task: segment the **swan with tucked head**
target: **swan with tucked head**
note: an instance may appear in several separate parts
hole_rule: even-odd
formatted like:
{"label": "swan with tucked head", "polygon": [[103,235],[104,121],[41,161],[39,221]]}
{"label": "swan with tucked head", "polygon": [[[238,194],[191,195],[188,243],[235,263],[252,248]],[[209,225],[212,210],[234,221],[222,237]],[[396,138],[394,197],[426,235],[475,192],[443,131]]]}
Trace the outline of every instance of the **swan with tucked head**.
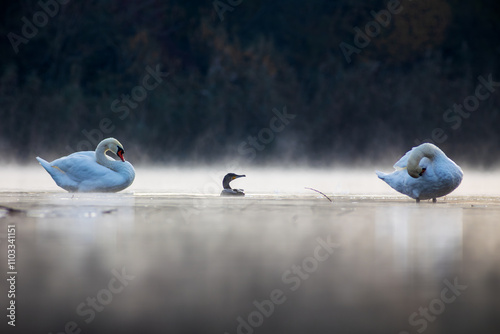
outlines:
{"label": "swan with tucked head", "polygon": [[379,178],[383,180],[395,190],[419,201],[432,198],[435,203],[437,197],[441,197],[450,193],[460,185],[463,177],[463,173],[460,167],[453,161],[447,157],[443,151],[433,144],[428,143],[424,143],[406,153],[393,167],[397,170],[390,174],[380,172],[376,172]]}
{"label": "swan with tucked head", "polygon": [[[62,157],[49,163],[40,157],[36,158],[54,180],[58,186],[70,192],[117,192],[126,188],[131,185],[135,177],[135,171],[132,165],[124,160],[124,151],[123,146],[119,141],[114,138],[108,138],[101,141],[98,145],[95,151],[83,151],[74,153],[68,156]],[[105,153],[109,150],[121,159],[119,160],[112,159]]]}

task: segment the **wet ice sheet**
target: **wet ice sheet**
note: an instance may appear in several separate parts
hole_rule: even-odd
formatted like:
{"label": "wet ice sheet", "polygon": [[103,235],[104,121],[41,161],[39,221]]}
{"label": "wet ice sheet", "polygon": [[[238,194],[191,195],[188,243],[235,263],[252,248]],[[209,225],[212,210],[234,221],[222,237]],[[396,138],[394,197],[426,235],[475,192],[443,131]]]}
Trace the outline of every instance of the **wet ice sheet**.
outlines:
{"label": "wet ice sheet", "polygon": [[[493,327],[500,328],[498,321],[500,283],[500,178],[498,173],[466,171],[463,184],[449,196],[435,204],[425,201],[419,204],[397,193],[376,177],[372,170],[302,170],[252,169],[240,171],[248,176],[231,184],[247,191],[246,198],[219,198],[220,182],[225,171],[215,169],[137,169],[137,178],[130,188],[118,194],[70,194],[60,190],[42,168],[20,168],[2,169],[0,204],[19,211],[0,210],[0,256],[3,270],[6,263],[6,225],[16,224],[18,259],[18,331],[60,333],[69,324],[87,333],[177,332],[182,333],[394,333],[402,332],[451,333],[491,332]],[[332,202],[305,187],[317,188],[332,198]],[[0,308],[5,310],[7,298],[1,297]],[[116,292],[109,293],[111,280]],[[121,287],[117,275],[127,284]]]}
{"label": "wet ice sheet", "polygon": [[[0,193],[0,204],[21,210],[12,214],[1,209],[0,227],[4,234],[7,223],[17,226],[18,268],[18,331],[60,333],[67,324],[78,326],[82,333],[136,333],[140,332],[199,333],[385,333],[416,332],[425,328],[425,333],[456,333],[489,332],[498,325],[500,262],[500,201],[497,197],[451,196],[434,204],[425,201],[417,205],[411,200],[393,194],[372,196],[364,195],[333,196],[333,204],[317,193],[293,194],[279,193],[255,194],[242,198],[221,198],[215,195],[142,192],[112,194],[70,194],[62,192]],[[0,247],[3,268],[6,257],[6,247]],[[109,283],[115,278],[112,286],[121,292],[111,293]],[[0,298],[0,307],[5,310],[6,298]],[[127,284],[120,286],[117,275]]]}

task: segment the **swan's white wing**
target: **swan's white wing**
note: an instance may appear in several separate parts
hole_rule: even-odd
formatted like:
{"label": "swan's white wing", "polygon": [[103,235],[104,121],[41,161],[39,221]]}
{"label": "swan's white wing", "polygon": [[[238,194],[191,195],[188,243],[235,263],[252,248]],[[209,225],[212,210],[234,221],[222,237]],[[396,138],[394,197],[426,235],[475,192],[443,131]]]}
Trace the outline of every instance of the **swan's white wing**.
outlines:
{"label": "swan's white wing", "polygon": [[81,182],[85,180],[105,177],[111,170],[97,163],[96,161],[94,152],[78,152],[55,160],[49,164],[76,182]]}
{"label": "swan's white wing", "polygon": [[414,148],[411,148],[413,149],[409,151],[394,164],[393,167],[397,170],[403,169],[407,167],[407,162],[410,155]]}

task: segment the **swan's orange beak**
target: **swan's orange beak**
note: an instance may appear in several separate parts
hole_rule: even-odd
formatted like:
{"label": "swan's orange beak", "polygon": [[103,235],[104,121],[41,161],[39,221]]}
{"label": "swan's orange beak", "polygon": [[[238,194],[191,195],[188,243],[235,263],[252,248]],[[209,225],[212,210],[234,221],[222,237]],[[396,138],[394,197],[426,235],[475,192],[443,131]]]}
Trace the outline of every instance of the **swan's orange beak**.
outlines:
{"label": "swan's orange beak", "polygon": [[122,161],[123,162],[125,162],[124,155],[124,150],[120,147],[118,147],[117,154]]}

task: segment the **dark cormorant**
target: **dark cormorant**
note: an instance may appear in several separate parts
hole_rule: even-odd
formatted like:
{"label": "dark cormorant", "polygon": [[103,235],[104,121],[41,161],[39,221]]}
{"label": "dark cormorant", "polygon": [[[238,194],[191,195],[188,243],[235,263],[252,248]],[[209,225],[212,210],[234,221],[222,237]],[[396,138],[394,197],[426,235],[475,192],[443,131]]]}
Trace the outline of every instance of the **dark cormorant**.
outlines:
{"label": "dark cormorant", "polygon": [[224,178],[222,183],[224,189],[223,189],[220,195],[223,196],[245,196],[244,190],[242,189],[232,189],[229,184],[232,180],[242,177],[245,177],[245,175],[239,175],[232,173],[228,173]]}

